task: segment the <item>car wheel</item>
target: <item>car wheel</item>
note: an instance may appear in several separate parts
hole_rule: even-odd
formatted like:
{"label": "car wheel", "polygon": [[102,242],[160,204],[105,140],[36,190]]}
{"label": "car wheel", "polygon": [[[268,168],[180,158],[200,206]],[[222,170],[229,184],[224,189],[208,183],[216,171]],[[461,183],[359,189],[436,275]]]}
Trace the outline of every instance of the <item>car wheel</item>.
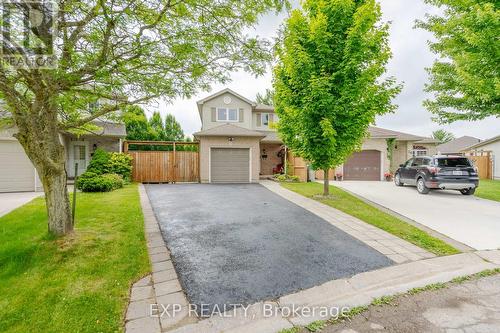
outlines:
{"label": "car wheel", "polygon": [[395,176],[394,181],[396,186],[403,186],[404,184],[405,183],[401,182],[400,174],[398,172]]}
{"label": "car wheel", "polygon": [[419,178],[417,181],[417,191],[421,194],[425,194],[429,193],[430,189],[426,187],[425,182],[423,178]]}
{"label": "car wheel", "polygon": [[460,190],[460,193],[463,195],[473,195],[475,192],[475,188],[472,188],[468,189],[464,189]]}

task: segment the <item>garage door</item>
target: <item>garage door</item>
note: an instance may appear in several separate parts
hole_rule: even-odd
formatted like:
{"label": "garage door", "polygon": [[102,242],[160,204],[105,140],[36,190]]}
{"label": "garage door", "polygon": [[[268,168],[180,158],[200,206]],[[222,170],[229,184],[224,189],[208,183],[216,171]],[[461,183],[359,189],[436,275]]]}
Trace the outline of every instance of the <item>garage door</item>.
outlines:
{"label": "garage door", "polygon": [[248,183],[249,179],[250,161],[248,148],[211,148],[211,182],[240,183]]}
{"label": "garage door", "polygon": [[381,162],[381,155],[380,151],[372,150],[363,150],[365,151],[357,152],[353,153],[349,159],[345,162],[344,167],[344,180],[381,180],[381,172],[380,168]]}
{"label": "garage door", "polygon": [[35,182],[35,170],[31,162],[26,155],[21,145],[16,141],[4,141],[0,140],[0,192],[34,191]]}

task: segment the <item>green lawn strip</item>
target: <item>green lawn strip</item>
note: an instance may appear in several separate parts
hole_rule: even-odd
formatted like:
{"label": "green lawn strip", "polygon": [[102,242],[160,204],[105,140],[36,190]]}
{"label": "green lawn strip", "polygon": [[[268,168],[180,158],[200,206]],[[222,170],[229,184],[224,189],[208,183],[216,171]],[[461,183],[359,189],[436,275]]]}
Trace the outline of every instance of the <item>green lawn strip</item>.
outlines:
{"label": "green lawn strip", "polygon": [[475,195],[478,197],[482,198],[496,201],[500,201],[500,180],[487,180],[483,179],[481,180],[480,181],[479,186],[476,190]]}
{"label": "green lawn strip", "polygon": [[369,310],[369,306],[373,306],[381,306],[385,305],[396,306],[398,305],[398,298],[416,294],[427,291],[433,291],[450,287],[455,284],[460,284],[472,280],[500,274],[500,268],[488,269],[474,274],[455,278],[446,283],[435,283],[423,287],[410,289],[407,293],[398,293],[393,295],[383,296],[379,298],[373,299],[370,305],[368,306],[360,306],[352,308],[346,313],[342,313],[337,318],[333,318],[326,320],[318,320],[313,322],[306,326],[297,326],[279,331],[279,333],[290,333],[313,332],[319,332],[329,325],[334,325],[353,318],[358,315]]}
{"label": "green lawn strip", "polygon": [[431,236],[425,232],[412,225],[405,222],[392,215],[382,211],[335,186],[330,186],[330,193],[333,198],[324,199],[317,196],[323,192],[323,185],[315,182],[309,183],[281,183],[282,186],[295,192],[333,207],[381,229],[431,252],[437,255],[448,255],[461,252],[450,245],[439,239]]}
{"label": "green lawn strip", "polygon": [[143,225],[143,217],[140,205],[137,185],[129,185],[122,189],[107,193],[77,193],[76,229],[72,235],[57,239],[48,236],[44,198],[39,198],[0,218],[0,332],[119,332],[123,330],[123,319],[128,301],[131,284],[150,271]]}

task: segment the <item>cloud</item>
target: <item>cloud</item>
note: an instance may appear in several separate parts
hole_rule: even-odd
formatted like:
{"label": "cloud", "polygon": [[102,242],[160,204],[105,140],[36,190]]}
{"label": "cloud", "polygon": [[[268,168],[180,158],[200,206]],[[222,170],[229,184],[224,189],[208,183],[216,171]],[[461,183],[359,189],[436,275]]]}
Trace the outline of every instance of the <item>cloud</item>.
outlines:
{"label": "cloud", "polygon": [[[465,122],[458,122],[451,125],[442,126],[433,122],[430,114],[421,104],[429,96],[423,90],[428,78],[425,68],[431,66],[435,58],[428,48],[427,41],[432,38],[431,34],[421,29],[414,29],[415,20],[424,18],[426,13],[438,13],[438,9],[427,4],[420,0],[407,1],[397,0],[380,0],[382,8],[384,21],[391,21],[390,44],[393,53],[393,57],[388,66],[388,74],[394,76],[400,81],[404,81],[404,88],[400,95],[395,99],[395,103],[399,106],[396,112],[377,118],[377,125],[386,128],[422,135],[430,135],[432,131],[442,127],[458,136],[469,135],[485,139],[499,134],[500,118],[491,118],[473,123]],[[211,93],[202,92],[190,99],[178,99],[169,104],[160,101],[158,108],[162,114],[171,113],[176,117],[181,124],[186,134],[191,134],[201,129],[201,123],[195,102]],[[213,92],[229,87],[250,99],[254,99],[256,94],[272,86],[271,68],[264,76],[257,78],[243,72],[232,73],[232,82],[224,86],[215,84],[211,87]],[[280,25],[286,17],[287,13],[270,13],[261,17],[259,25],[246,32],[268,38],[274,38]],[[298,7],[298,0],[291,1],[294,7]]]}

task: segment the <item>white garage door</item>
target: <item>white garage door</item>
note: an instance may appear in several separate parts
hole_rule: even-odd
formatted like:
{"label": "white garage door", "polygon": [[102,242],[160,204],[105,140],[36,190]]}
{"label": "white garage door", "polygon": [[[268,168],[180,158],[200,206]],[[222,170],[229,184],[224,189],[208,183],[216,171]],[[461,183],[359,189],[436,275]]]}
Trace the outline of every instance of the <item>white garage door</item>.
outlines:
{"label": "white garage door", "polygon": [[35,170],[30,160],[29,160],[22,147],[17,141],[4,141],[0,140],[0,192],[34,191],[35,183]]}
{"label": "white garage door", "polygon": [[211,182],[232,183],[248,183],[249,181],[250,164],[249,149],[247,148],[211,148]]}

